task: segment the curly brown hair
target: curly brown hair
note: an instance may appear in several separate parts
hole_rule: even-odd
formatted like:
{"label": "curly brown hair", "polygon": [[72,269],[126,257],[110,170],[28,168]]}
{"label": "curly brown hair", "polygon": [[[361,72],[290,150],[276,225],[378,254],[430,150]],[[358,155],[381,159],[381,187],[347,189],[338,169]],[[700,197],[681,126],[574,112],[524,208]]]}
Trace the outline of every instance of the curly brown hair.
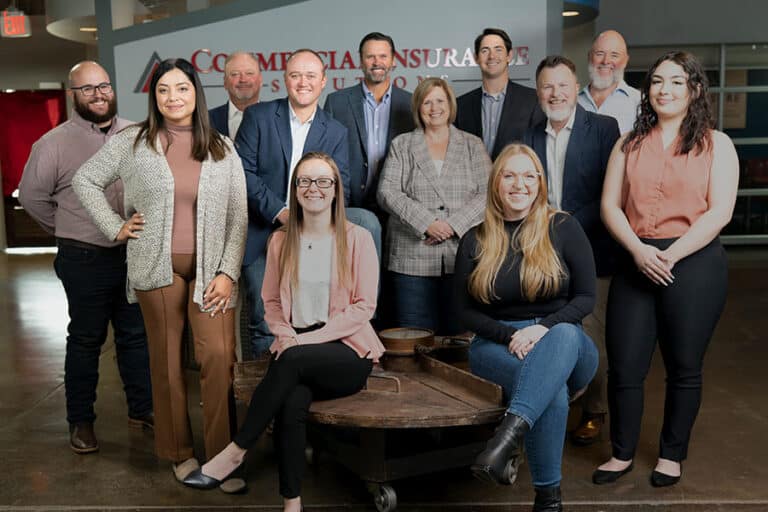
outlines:
{"label": "curly brown hair", "polygon": [[645,77],[641,89],[641,99],[640,110],[633,128],[627,136],[622,146],[622,150],[626,153],[638,148],[644,139],[658,123],[658,117],[651,104],[649,94],[653,76],[657,68],[665,61],[671,61],[679,65],[688,76],[687,85],[691,98],[686,115],[680,128],[680,140],[676,149],[676,154],[687,154],[695,148],[698,154],[708,149],[711,144],[711,130],[714,126],[709,98],[707,93],[709,82],[700,63],[693,54],[683,51],[670,51],[661,56],[651,67]]}

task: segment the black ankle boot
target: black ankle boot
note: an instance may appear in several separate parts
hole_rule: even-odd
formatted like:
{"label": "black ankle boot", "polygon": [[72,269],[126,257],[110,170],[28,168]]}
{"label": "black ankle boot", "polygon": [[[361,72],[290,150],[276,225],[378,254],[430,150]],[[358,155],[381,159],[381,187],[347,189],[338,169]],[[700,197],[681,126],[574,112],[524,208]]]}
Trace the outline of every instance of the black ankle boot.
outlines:
{"label": "black ankle boot", "polygon": [[535,512],[563,512],[560,488],[559,486],[554,486],[552,487],[535,487],[535,499],[532,511]]}
{"label": "black ankle boot", "polygon": [[513,414],[507,414],[496,430],[493,437],[488,441],[484,450],[478,455],[470,469],[476,477],[482,480],[501,485],[511,485],[516,479],[518,467],[522,459],[524,435],[529,431],[529,425],[521,418]]}

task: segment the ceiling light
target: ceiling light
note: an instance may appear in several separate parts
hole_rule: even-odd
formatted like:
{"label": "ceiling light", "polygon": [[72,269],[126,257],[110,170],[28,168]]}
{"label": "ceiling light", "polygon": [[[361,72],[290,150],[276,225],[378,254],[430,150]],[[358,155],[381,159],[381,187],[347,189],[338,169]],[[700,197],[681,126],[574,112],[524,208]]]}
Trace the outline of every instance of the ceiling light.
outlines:
{"label": "ceiling light", "polygon": [[80,27],[79,30],[81,32],[97,32],[97,28],[95,27]]}
{"label": "ceiling light", "polygon": [[567,17],[572,17],[577,16],[580,14],[579,11],[571,10],[567,11],[564,11],[562,12],[562,16]]}

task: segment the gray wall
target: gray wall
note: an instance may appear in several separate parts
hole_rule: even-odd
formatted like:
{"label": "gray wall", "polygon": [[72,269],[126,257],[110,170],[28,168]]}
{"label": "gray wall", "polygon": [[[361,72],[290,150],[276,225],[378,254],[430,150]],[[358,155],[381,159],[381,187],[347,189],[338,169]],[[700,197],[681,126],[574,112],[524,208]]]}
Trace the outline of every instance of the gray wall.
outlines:
{"label": "gray wall", "polygon": [[768,0],[637,0],[630,2],[626,0],[602,0],[596,26],[598,32],[608,29],[615,29],[622,33],[630,46],[650,46],[723,43],[744,43],[763,42],[768,40]]}

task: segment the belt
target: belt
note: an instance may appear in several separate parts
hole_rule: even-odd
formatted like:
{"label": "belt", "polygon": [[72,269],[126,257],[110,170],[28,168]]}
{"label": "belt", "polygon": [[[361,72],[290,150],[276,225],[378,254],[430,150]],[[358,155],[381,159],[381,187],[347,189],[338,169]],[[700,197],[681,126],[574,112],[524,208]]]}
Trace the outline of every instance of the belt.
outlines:
{"label": "belt", "polygon": [[72,239],[64,238],[56,238],[57,247],[71,247],[101,252],[116,252],[124,249],[126,245],[122,244],[111,247],[100,246]]}

